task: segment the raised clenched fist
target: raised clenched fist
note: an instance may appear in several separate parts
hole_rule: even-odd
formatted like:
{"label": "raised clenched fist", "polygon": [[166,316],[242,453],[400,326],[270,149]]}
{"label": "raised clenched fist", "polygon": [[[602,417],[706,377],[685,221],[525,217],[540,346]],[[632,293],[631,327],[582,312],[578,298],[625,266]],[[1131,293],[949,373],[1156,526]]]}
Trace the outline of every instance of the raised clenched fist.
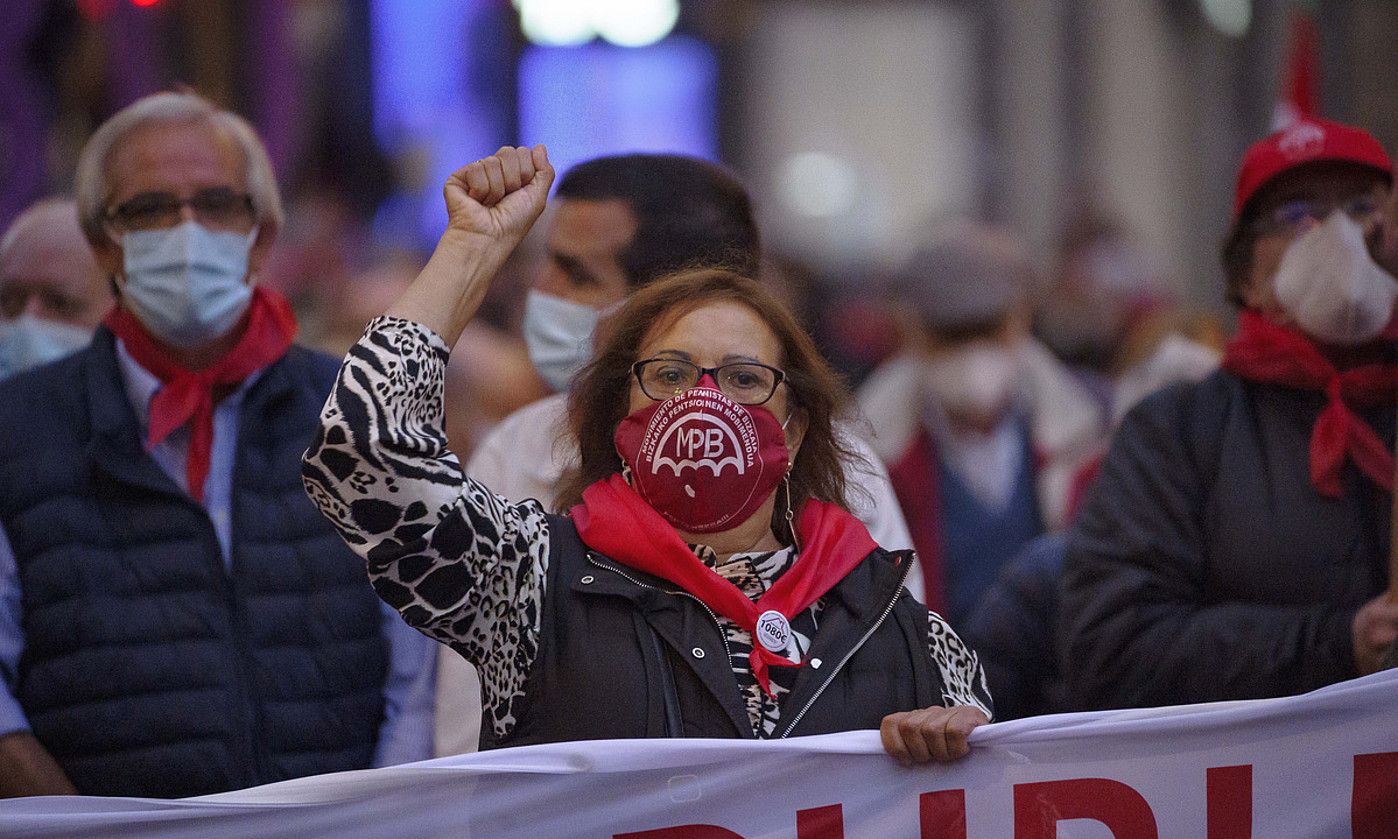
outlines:
{"label": "raised clenched fist", "polygon": [[544,145],[532,147],[502,147],[495,154],[469,164],[451,175],[444,186],[444,195],[449,216],[448,230],[486,238],[512,246],[522,239],[544,208],[554,176]]}

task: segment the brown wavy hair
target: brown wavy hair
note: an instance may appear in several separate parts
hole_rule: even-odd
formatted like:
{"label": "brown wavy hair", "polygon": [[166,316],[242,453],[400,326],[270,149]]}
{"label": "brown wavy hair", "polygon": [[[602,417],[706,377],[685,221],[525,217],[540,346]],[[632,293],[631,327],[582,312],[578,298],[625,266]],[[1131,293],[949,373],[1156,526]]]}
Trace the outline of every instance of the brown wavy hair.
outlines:
{"label": "brown wavy hair", "polygon": [[[840,440],[834,423],[849,403],[848,391],[839,376],[828,366],[793,314],[764,285],[730,271],[709,268],[682,271],[638,289],[616,313],[600,324],[596,356],[574,381],[568,400],[569,425],[580,447],[580,464],[564,476],[556,503],[562,511],[580,502],[584,488],[621,471],[623,465],[614,443],[615,429],[628,413],[632,369],[644,341],[654,330],[710,303],[732,301],[748,307],[772,330],[782,351],[777,364],[785,372],[789,406],[803,412],[808,426],[790,472],[790,508],[797,512],[810,497],[847,507],[846,466],[862,459]],[[785,522],[785,505],[779,502],[773,512],[773,533],[787,543],[791,536]]]}

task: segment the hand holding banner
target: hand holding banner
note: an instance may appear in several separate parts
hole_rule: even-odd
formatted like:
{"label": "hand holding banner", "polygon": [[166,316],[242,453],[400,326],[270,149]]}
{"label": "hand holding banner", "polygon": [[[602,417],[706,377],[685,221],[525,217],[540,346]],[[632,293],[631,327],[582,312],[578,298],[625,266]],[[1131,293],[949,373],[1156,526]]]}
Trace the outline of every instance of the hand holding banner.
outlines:
{"label": "hand holding banner", "polygon": [[0,800],[0,837],[171,836],[483,837],[521,839],[549,836],[607,839],[707,839],[913,837],[924,839],[1159,839],[1163,837],[1306,839],[1317,837],[1393,839],[1398,816],[1398,671],[1389,671],[1294,698],[1051,716],[980,727],[971,735],[972,753],[962,762],[903,768],[888,757],[873,731],[774,741],[683,740],[605,741],[524,747],[389,768],[305,778],[237,792],[176,801],[59,797]]}

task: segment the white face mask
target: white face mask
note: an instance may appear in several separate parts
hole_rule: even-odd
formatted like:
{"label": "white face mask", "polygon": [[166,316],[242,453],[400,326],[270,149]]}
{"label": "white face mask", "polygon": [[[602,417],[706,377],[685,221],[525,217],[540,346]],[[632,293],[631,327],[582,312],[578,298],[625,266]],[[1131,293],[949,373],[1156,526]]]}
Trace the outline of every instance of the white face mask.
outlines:
{"label": "white face mask", "polygon": [[1284,253],[1274,281],[1275,294],[1282,307],[1308,335],[1323,342],[1349,346],[1361,344],[1378,336],[1390,321],[1398,294],[1398,281],[1375,264],[1366,245],[1362,227],[1343,211],[1335,211],[1324,221],[1293,241]]}
{"label": "white face mask", "polygon": [[27,314],[14,320],[0,322],[0,380],[5,378],[60,359],[85,347],[91,341],[92,333],[90,329],[40,318]]}
{"label": "white face mask", "polygon": [[531,362],[550,388],[556,392],[566,390],[571,380],[591,359],[593,348],[593,334],[603,312],[594,308],[531,289],[526,298],[523,320],[523,333]]}
{"label": "white face mask", "polygon": [[989,423],[996,420],[1008,410],[1019,392],[1023,368],[1021,355],[1011,347],[984,342],[977,343],[930,360],[925,364],[924,383],[928,394],[946,413]]}
{"label": "white face mask", "polygon": [[209,343],[230,331],[248,308],[253,290],[247,282],[250,250],[257,236],[257,227],[247,234],[210,231],[193,220],[165,230],[127,232],[121,239],[126,280],[120,291],[122,302],[156,338],[176,347],[189,348]]}

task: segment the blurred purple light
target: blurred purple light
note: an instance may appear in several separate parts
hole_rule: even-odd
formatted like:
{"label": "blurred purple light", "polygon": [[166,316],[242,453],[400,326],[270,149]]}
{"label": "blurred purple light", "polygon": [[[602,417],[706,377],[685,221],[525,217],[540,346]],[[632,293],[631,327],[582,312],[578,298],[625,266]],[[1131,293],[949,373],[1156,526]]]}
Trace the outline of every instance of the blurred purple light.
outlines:
{"label": "blurred purple light", "polygon": [[472,73],[472,67],[486,66],[497,57],[482,54],[505,51],[480,36],[499,4],[494,0],[371,0],[374,126],[381,147],[393,157],[411,152],[425,155],[428,170],[420,190],[390,203],[387,210],[398,218],[383,223],[400,231],[405,223],[416,226],[419,244],[430,247],[445,226],[446,215],[441,198],[441,186],[455,169],[493,151],[508,139],[508,128],[498,116],[497,94]]}
{"label": "blurred purple light", "polygon": [[682,153],[717,160],[717,62],[709,47],[691,38],[673,36],[657,44],[640,48],[626,48],[597,43],[576,47],[528,47],[520,59],[518,116],[521,144],[546,143],[552,161],[560,173],[578,162],[601,155],[639,151]]}

